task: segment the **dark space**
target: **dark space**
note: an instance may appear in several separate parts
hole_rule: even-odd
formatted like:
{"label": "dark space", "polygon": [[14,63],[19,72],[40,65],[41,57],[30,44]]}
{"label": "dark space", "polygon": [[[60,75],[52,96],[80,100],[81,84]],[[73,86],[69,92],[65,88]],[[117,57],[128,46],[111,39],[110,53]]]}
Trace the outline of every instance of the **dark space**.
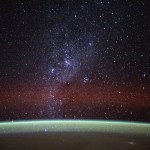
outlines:
{"label": "dark space", "polygon": [[79,1],[71,0],[43,1],[34,0],[28,1],[4,0],[0,2],[0,121],[24,120],[39,119],[87,119],[110,120],[137,121],[150,122],[150,43],[149,39],[150,35],[150,12],[149,14],[150,5],[148,1],[140,0],[134,1],[124,0],[126,1],[108,0],[84,0]]}

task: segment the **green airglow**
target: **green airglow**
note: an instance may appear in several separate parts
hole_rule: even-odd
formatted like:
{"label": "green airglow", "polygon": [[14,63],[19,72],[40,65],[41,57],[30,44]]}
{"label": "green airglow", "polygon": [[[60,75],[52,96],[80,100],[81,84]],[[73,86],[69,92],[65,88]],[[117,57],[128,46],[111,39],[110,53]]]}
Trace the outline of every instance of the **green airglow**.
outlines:
{"label": "green airglow", "polygon": [[150,136],[150,124],[146,123],[137,123],[129,122],[109,121],[101,121],[83,120],[41,120],[37,121],[26,121],[6,122],[1,122],[0,125],[0,134],[5,134],[24,133],[31,133],[50,132],[93,132],[112,133],[133,134],[137,134]]}

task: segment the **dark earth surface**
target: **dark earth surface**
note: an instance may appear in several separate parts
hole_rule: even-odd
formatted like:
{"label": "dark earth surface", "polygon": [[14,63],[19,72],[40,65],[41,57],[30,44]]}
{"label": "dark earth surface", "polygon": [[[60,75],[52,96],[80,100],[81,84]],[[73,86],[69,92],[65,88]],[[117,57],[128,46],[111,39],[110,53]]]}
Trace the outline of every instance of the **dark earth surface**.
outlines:
{"label": "dark earth surface", "polygon": [[20,134],[8,135],[0,136],[0,149],[3,150],[13,150],[11,149],[18,150],[34,150],[32,149],[39,150],[50,150],[48,149],[54,150],[61,149],[65,150],[69,149],[76,150],[149,150],[150,148],[150,138],[144,136],[130,135],[115,134],[109,133],[80,133],[70,132],[66,133],[62,132],[61,133],[57,132],[58,133],[29,134]]}
{"label": "dark earth surface", "polygon": [[9,122],[0,122],[0,150],[50,150],[48,149],[55,150],[60,149],[65,150],[69,149],[76,150],[150,150],[150,124],[146,123],[121,122],[107,121],[76,121],[70,120],[66,121],[60,120],[54,121],[31,121]]}

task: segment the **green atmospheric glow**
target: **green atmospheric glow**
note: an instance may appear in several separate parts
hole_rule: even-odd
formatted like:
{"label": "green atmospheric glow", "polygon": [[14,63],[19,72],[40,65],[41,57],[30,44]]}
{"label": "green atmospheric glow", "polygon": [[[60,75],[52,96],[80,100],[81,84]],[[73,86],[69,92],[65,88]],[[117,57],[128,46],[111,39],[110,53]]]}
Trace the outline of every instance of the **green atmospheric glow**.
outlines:
{"label": "green atmospheric glow", "polygon": [[96,132],[113,133],[132,134],[137,134],[150,136],[150,124],[146,123],[138,123],[126,122],[108,121],[104,121],[80,120],[55,120],[49,121],[45,120],[45,121],[40,120],[38,121],[30,121],[2,122],[0,124],[0,134],[4,134],[23,133],[30,133],[49,132]]}

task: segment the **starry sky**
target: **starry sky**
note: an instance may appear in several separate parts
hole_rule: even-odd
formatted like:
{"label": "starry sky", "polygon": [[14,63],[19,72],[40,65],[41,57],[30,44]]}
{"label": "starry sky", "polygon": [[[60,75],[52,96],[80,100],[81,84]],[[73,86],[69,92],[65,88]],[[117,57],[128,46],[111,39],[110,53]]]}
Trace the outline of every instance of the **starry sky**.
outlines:
{"label": "starry sky", "polygon": [[149,14],[150,5],[147,1],[141,0],[134,1],[124,0],[56,0],[44,1],[33,0],[29,1],[17,0],[11,1],[7,0],[0,2],[0,120],[19,120],[42,119],[89,119],[112,120],[139,121],[143,121],[150,122],[150,43],[149,39],[150,31],[150,12]]}

